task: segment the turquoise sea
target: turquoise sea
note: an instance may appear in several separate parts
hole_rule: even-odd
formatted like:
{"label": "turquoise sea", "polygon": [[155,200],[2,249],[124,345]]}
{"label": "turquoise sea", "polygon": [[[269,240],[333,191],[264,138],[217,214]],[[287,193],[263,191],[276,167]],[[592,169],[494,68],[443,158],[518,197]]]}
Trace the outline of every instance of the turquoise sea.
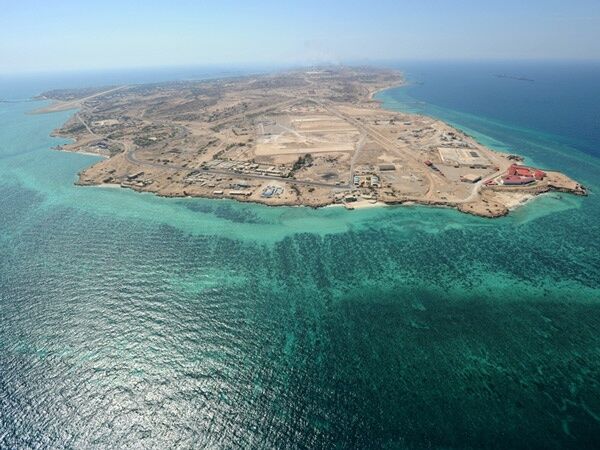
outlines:
{"label": "turquoise sea", "polygon": [[[486,220],[447,209],[396,207],[350,211],[344,209],[272,208],[223,200],[165,199],[121,189],[75,187],[76,173],[97,158],[50,150],[62,141],[48,135],[72,114],[29,115],[39,102],[0,103],[0,448],[596,448],[600,439],[600,177],[600,65],[551,63],[415,63],[403,65],[412,84],[378,94],[386,108],[433,115],[458,126],[493,148],[523,154],[530,163],[565,172],[590,188],[588,198],[552,194],[536,199],[504,219]],[[48,88],[168,79],[188,75],[166,72],[158,74],[89,74],[0,80],[0,99],[24,100]],[[532,78],[533,82],[495,77],[499,73]]]}

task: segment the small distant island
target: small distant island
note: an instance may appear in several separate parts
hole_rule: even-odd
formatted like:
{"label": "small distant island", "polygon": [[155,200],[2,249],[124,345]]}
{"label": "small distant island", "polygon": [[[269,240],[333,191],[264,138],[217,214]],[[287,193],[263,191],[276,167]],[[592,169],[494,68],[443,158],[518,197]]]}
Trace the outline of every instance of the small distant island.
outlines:
{"label": "small distant island", "polygon": [[439,120],[424,116],[384,110],[374,96],[378,91],[405,83],[400,72],[368,68],[338,67],[232,78],[45,92],[39,98],[56,100],[38,113],[75,109],[79,110],[53,135],[74,139],[72,143],[60,146],[60,150],[101,155],[105,159],[82,171],[77,182],[81,185],[114,185],[170,197],[229,198],[272,205],[302,205],[314,207],[339,204],[351,209],[378,204],[418,204],[453,207],[464,212],[485,217],[499,217],[531,198],[544,192],[557,191],[586,195],[585,187],[558,172],[523,166],[521,157],[492,151],[464,133]]}
{"label": "small distant island", "polygon": [[522,76],[509,75],[505,74],[496,74],[497,79],[498,78],[502,78],[514,80],[518,81],[535,82],[533,79]]}

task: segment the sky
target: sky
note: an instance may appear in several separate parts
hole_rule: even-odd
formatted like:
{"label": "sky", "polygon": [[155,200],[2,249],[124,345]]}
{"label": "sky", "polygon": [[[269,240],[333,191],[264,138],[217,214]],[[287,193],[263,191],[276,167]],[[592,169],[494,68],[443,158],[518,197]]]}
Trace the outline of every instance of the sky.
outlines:
{"label": "sky", "polygon": [[137,0],[0,0],[0,73],[178,66],[300,65],[398,60],[583,59],[600,60],[600,0],[302,0],[221,0],[215,1],[195,0]]}

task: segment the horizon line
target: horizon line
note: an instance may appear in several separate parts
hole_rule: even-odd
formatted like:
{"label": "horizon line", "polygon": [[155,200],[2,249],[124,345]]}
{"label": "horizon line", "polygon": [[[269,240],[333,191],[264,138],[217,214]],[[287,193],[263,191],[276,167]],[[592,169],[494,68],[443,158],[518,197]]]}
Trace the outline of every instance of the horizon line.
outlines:
{"label": "horizon line", "polygon": [[500,63],[504,62],[567,63],[600,63],[600,58],[575,58],[543,57],[537,58],[512,57],[508,58],[420,58],[352,59],[336,62],[327,61],[301,62],[233,62],[148,65],[101,67],[73,68],[62,68],[26,69],[14,71],[6,71],[0,69],[0,77],[15,76],[72,74],[112,72],[133,72],[138,71],[192,69],[218,69],[227,70],[268,69],[266,70],[311,67],[345,66],[372,65],[383,65],[409,63],[434,63],[438,62],[449,63]]}

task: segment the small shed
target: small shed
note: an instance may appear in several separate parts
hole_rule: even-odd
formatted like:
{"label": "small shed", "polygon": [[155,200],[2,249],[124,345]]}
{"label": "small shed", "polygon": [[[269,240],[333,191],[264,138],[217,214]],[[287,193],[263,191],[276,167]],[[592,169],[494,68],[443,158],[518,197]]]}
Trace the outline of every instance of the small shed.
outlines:
{"label": "small shed", "polygon": [[465,174],[460,177],[461,182],[475,183],[481,180],[482,177],[478,175],[474,174]]}

